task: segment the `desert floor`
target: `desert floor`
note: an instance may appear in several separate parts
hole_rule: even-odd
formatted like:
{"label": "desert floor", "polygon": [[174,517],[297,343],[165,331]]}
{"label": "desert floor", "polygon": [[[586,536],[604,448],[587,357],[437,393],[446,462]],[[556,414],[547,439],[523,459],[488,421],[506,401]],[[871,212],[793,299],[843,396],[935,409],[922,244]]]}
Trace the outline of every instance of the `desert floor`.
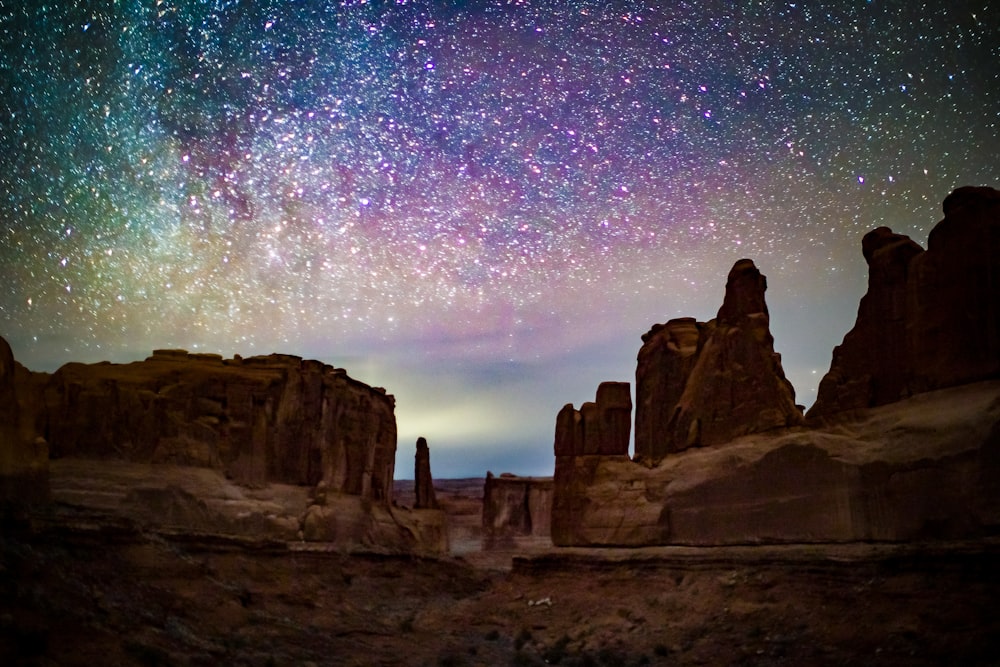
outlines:
{"label": "desert floor", "polygon": [[625,550],[552,549],[534,542],[512,552],[482,553],[476,547],[475,483],[439,484],[439,498],[455,519],[452,556],[442,559],[336,552],[320,546],[218,540],[145,532],[129,524],[64,517],[7,522],[0,541],[0,663],[7,665],[642,665],[650,664],[761,665],[877,665],[1000,664],[1000,541],[903,545],[791,545],[778,547],[672,548]]}

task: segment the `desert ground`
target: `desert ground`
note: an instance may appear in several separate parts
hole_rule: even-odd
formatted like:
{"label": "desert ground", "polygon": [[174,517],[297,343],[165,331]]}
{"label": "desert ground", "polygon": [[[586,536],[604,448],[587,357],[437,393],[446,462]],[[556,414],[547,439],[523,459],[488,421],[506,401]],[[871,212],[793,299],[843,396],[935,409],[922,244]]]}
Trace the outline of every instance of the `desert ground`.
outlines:
{"label": "desert ground", "polygon": [[[240,540],[165,533],[58,503],[52,512],[9,519],[0,539],[0,655],[6,665],[684,665],[879,665],[1000,664],[1000,576],[997,568],[1000,540],[953,543],[753,546],[719,548],[555,549],[536,540],[503,553],[478,550],[478,506],[482,480],[436,481],[438,498],[452,520],[452,554],[440,559],[373,553],[343,553],[314,544]],[[408,483],[397,483],[398,503],[407,503]]]}

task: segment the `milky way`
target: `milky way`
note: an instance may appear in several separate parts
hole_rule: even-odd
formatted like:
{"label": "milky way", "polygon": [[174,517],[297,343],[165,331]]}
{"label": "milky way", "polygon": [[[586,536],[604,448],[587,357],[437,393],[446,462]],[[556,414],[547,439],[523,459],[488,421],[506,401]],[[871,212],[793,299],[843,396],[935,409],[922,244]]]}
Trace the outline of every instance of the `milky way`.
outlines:
{"label": "milky way", "polygon": [[0,1],[0,260],[7,288],[0,296],[0,333],[29,368],[48,371],[67,361],[135,360],[162,346],[231,354],[282,352],[323,359],[397,395],[402,439],[424,435],[444,453],[434,460],[436,474],[482,474],[485,465],[550,469],[554,414],[564,402],[587,400],[602,379],[630,379],[641,334],[653,323],[684,314],[708,320],[720,304],[727,270],[740,257],[751,257],[769,278],[772,329],[801,402],[810,403],[832,348],[850,327],[865,280],[859,237],[883,223],[923,244],[946,194],[956,186],[1000,184],[1000,9],[991,2],[670,2],[476,2]]}

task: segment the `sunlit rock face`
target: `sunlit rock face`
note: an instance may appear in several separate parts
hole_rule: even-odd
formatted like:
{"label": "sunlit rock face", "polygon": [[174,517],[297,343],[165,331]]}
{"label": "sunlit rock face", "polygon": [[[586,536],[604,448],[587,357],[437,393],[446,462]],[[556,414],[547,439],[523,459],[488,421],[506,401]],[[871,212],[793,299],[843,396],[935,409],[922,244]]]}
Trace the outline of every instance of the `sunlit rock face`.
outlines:
{"label": "sunlit rock face", "polygon": [[862,249],[869,268],[869,289],[861,301],[855,326],[834,351],[831,367],[821,382],[815,404],[808,413],[811,420],[846,410],[883,405],[918,393],[1000,376],[1000,192],[988,187],[962,187],[951,193],[942,204],[945,216],[930,232],[926,251],[908,238],[881,227],[864,236]]}
{"label": "sunlit rock face", "polygon": [[271,482],[314,486],[322,481],[328,490],[389,504],[397,439],[393,397],[348,377],[345,371],[284,354],[226,360],[216,355],[189,354],[183,351],[157,351],[145,361],[128,364],[66,364],[50,378],[41,399],[41,423],[53,457],[73,456],[206,467],[220,470],[240,484],[261,485]]}
{"label": "sunlit rock face", "polygon": [[734,265],[728,276],[724,302],[715,319],[704,324],[685,317],[655,326],[643,338],[636,370],[636,457],[655,462],[672,452],[724,442],[738,436],[801,423],[802,415],[794,400],[794,390],[785,377],[769,328],[769,316],[764,295],[767,287],[766,279],[750,259],[742,259]]}

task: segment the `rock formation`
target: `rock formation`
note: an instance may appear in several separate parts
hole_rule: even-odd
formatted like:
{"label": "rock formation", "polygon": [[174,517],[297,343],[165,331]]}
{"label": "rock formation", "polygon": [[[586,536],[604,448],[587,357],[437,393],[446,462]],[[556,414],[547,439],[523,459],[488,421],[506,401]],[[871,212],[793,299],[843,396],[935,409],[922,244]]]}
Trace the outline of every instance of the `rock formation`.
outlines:
{"label": "rock formation", "polygon": [[0,509],[29,506],[47,502],[49,494],[47,443],[34,431],[34,414],[25,406],[24,395],[27,391],[19,391],[18,385],[27,382],[28,372],[15,362],[10,345],[0,337]]}
{"label": "rock formation", "polygon": [[863,237],[862,250],[869,267],[868,291],[861,301],[855,326],[834,351],[831,367],[820,383],[817,399],[808,414],[811,420],[846,410],[884,405],[920,392],[954,386],[983,379],[1000,377],[1000,192],[991,188],[962,187],[954,191],[943,202],[945,217],[930,231],[926,252],[910,239],[882,226]]}
{"label": "rock formation", "polygon": [[580,421],[566,408],[558,417],[552,539],[559,546],[721,545],[726,544],[975,538],[997,534],[1000,525],[1000,413],[1000,192],[987,188],[959,188],[944,201],[945,219],[931,231],[926,252],[908,238],[879,227],[864,238],[862,251],[870,267],[869,289],[860,306],[857,324],[838,348],[806,424],[798,415],[768,331],[764,281],[751,262],[741,259],[730,274],[725,302],[715,320],[703,325],[686,318],[655,327],[644,337],[637,372],[636,462],[621,456],[567,455],[566,434]]}
{"label": "rock formation", "polygon": [[416,444],[414,485],[415,495],[415,509],[440,509],[435,494],[431,472],[429,448],[425,437],[419,437]]}
{"label": "rock formation", "polygon": [[802,415],[794,400],[794,390],[785,376],[769,330],[769,317],[764,295],[767,281],[751,260],[743,259],[734,265],[728,276],[724,302],[715,319],[703,325],[690,318],[677,319],[653,327],[643,338],[636,370],[636,456],[642,460],[656,461],[671,453],[698,446],[706,446],[726,442],[738,436],[801,423]]}
{"label": "rock formation", "polygon": [[[696,449],[669,456],[652,469],[623,458],[577,457],[571,491],[576,512],[571,523],[560,523],[563,516],[553,513],[553,542],[560,546],[716,545],[975,538],[996,534],[1000,527],[1000,488],[994,483],[1000,473],[1000,382],[992,381],[926,393],[868,411],[851,413],[827,426],[748,435],[718,447]],[[562,493],[557,477],[556,498]]]}
{"label": "rock formation", "polygon": [[549,537],[551,530],[551,518],[553,486],[553,478],[520,477],[505,473],[497,477],[488,471],[484,487],[482,518],[483,549],[509,548],[516,545],[519,538],[531,537],[540,538]]}
{"label": "rock formation", "polygon": [[[324,541],[343,547],[440,554],[449,548],[443,511],[398,509],[391,501],[397,435],[393,396],[348,377],[345,371],[287,354],[225,360],[220,355],[192,354],[179,350],[160,350],[144,361],[130,364],[67,364],[50,376],[22,370],[15,383],[0,385],[6,407],[14,404],[12,391],[17,391],[21,412],[7,422],[4,438],[17,422],[44,438],[41,461],[54,471],[52,495],[62,505],[84,508],[157,529],[261,539]],[[3,454],[1,473],[10,468],[8,454]]]}
{"label": "rock formation", "polygon": [[625,382],[604,382],[598,388],[595,402],[585,402],[578,411],[569,403],[558,413],[555,440],[556,456],[602,455],[606,456],[627,455],[631,425],[631,412],[632,406],[629,383]]}
{"label": "rock formation", "polygon": [[161,350],[142,362],[127,364],[66,364],[51,377],[44,392],[41,423],[53,457],[73,456],[218,468],[239,484],[260,485],[272,482],[311,486],[323,482],[327,489],[388,504],[391,499],[396,440],[393,396],[348,377],[345,371],[294,356],[279,355],[223,360],[220,356]]}
{"label": "rock formation", "polygon": [[623,382],[604,382],[598,388],[595,402],[585,402],[578,411],[569,403],[557,415],[554,446],[556,458],[552,507],[552,525],[553,543],[558,544],[574,539],[563,534],[557,538],[556,531],[571,533],[578,522],[578,516],[583,509],[577,504],[581,494],[580,487],[589,483],[590,477],[579,469],[605,458],[627,459],[631,420],[631,399],[629,383]]}

